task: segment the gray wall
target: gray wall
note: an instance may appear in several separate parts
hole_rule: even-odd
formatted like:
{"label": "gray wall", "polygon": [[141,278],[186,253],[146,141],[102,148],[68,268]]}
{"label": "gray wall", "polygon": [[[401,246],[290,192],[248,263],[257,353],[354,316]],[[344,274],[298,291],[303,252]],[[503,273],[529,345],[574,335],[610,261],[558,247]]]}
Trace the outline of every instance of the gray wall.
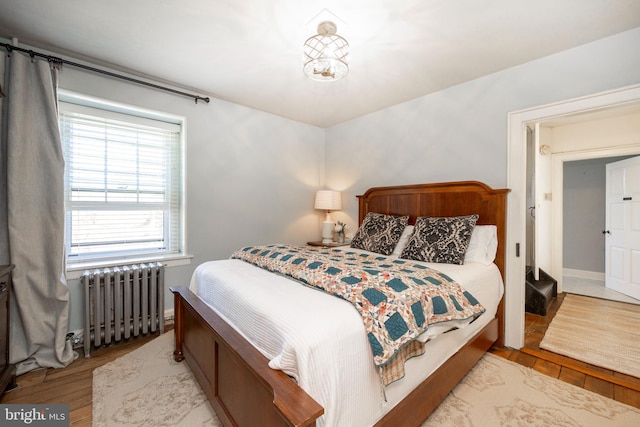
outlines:
{"label": "gray wall", "polygon": [[[174,303],[167,286],[188,284],[194,268],[203,261],[227,258],[236,249],[245,245],[280,242],[298,244],[319,238],[323,213],[313,210],[315,192],[324,182],[324,133],[322,129],[216,99],[209,104],[195,103],[192,99],[184,98],[65,67],[60,74],[60,87],[68,90],[186,117],[187,125],[186,164],[186,225],[187,251],[194,256],[190,265],[168,268],[166,275],[167,289],[165,293],[166,307],[171,310]],[[78,280],[69,280],[71,313],[69,329],[82,329],[82,291]]]}
{"label": "gray wall", "polygon": [[635,156],[623,156],[621,157],[593,159],[567,162],[563,163],[563,268],[601,273],[605,273],[605,236],[601,233],[605,229],[606,179],[606,164]]}
{"label": "gray wall", "polygon": [[508,113],[612,89],[640,83],[640,28],[623,33],[509,69],[395,106],[327,129],[326,134],[326,174],[328,187],[345,190],[343,197],[343,211],[337,212],[335,217],[353,223],[357,222],[357,205],[355,197],[371,186],[461,180],[480,180],[494,187],[507,187],[507,133]]}

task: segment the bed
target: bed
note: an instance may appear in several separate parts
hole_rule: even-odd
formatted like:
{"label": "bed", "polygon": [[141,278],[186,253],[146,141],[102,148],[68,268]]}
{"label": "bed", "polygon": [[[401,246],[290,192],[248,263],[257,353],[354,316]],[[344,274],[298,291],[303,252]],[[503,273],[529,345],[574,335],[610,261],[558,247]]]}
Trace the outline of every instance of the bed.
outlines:
{"label": "bed", "polygon": [[[199,293],[198,285],[189,287],[173,287],[175,302],[175,346],[174,357],[177,361],[186,360],[222,422],[229,426],[270,426],[345,425],[346,419],[350,425],[419,425],[492,345],[502,345],[503,315],[502,291],[487,311],[468,327],[444,334],[428,342],[425,347],[430,356],[437,355],[435,365],[424,365],[424,356],[416,357],[407,362],[407,376],[389,386],[375,389],[375,375],[369,374],[369,383],[362,381],[366,391],[357,394],[378,395],[361,404],[351,402],[338,408],[340,398],[320,404],[324,397],[311,390],[320,398],[315,399],[303,388],[306,379],[303,372],[273,369],[273,352],[268,348],[256,348],[254,335],[230,321],[228,313],[213,309]],[[494,264],[483,270],[495,269],[501,284],[504,276],[505,215],[507,190],[494,190],[478,181],[459,182],[372,188],[359,197],[359,224],[371,212],[390,215],[408,215],[412,225],[419,216],[450,217],[478,214],[477,225],[496,225],[497,248]],[[349,304],[344,301],[297,284],[289,279],[279,277],[285,295],[312,292],[327,298],[311,305],[318,311],[308,310],[309,319],[325,310],[333,312],[336,307],[323,304]],[[232,280],[237,260],[225,260],[210,265]],[[262,274],[270,274],[248,265],[261,273],[248,271],[243,282],[253,286]],[[321,359],[312,363],[310,369],[325,373]],[[451,266],[451,275],[455,276],[457,266]],[[349,406],[356,408],[354,413],[341,414],[352,410]],[[460,342],[456,335],[465,335]],[[244,322],[250,325],[256,323],[251,320]],[[259,335],[271,327],[265,326]],[[366,371],[368,365],[361,363]]]}

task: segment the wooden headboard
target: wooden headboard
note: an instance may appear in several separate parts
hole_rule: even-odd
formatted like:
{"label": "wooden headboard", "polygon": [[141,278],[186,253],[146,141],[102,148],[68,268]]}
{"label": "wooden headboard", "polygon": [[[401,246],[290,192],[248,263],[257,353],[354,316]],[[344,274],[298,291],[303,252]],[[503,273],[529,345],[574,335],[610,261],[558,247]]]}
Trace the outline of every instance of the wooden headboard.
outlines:
{"label": "wooden headboard", "polygon": [[368,212],[372,212],[393,215],[410,215],[409,223],[414,224],[417,217],[423,216],[442,217],[479,214],[478,225],[497,225],[498,248],[495,262],[502,274],[503,281],[505,277],[506,212],[506,197],[509,189],[492,189],[483,183],[475,181],[456,182],[380,187],[371,188],[362,195],[357,196],[359,200],[359,225]]}

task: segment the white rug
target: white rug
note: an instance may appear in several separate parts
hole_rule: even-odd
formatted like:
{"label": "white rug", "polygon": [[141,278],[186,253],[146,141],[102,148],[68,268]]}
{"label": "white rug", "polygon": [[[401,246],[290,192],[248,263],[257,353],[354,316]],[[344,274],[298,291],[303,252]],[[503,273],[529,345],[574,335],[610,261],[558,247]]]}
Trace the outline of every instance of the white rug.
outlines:
{"label": "white rug", "polygon": [[[487,353],[422,426],[424,427],[505,426],[640,426],[640,410],[631,407],[541,374],[535,371]],[[169,332],[140,348],[95,370],[93,384],[93,426],[222,426],[185,364],[173,362],[173,332]]]}

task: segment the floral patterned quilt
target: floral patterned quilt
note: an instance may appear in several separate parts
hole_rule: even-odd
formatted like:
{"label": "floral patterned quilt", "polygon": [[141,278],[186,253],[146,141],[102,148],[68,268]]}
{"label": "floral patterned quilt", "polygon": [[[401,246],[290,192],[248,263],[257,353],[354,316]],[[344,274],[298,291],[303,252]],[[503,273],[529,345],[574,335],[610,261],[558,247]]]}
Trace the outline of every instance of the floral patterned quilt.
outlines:
{"label": "floral patterned quilt", "polygon": [[240,259],[272,272],[286,276],[351,302],[360,314],[365,326],[376,366],[387,365],[401,349],[425,332],[432,324],[454,320],[460,320],[478,317],[485,311],[484,307],[460,285],[444,274],[411,260],[389,258],[373,253],[315,247],[301,247],[286,245],[247,246],[233,253],[231,258]]}

